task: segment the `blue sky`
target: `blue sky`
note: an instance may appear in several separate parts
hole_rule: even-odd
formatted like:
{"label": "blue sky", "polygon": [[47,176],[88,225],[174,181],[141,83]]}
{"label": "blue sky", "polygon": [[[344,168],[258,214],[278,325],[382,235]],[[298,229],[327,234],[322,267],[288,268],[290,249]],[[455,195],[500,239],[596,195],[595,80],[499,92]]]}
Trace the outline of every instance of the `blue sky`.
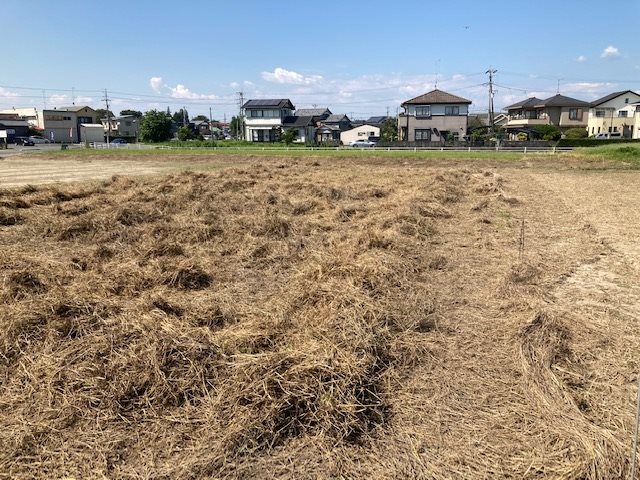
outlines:
{"label": "blue sky", "polygon": [[640,1],[585,1],[488,2],[376,1],[324,0],[320,2],[245,0],[241,2],[181,2],[154,0],[94,2],[65,0],[21,0],[19,8],[4,8],[2,27],[6,55],[0,70],[0,108],[70,104],[73,87],[76,102],[100,107],[101,90],[107,87],[116,113],[125,108],[142,110],[186,107],[192,116],[213,109],[216,119],[237,113],[237,92],[243,91],[246,98],[290,98],[298,108],[318,105],[359,118],[396,112],[401,102],[431,90],[437,82],[438,88],[473,100],[472,110],[487,110],[487,68],[497,69],[495,107],[499,108],[529,96],[550,97],[560,87],[560,93],[589,101],[616,90],[640,90],[640,35],[635,24],[640,16]]}

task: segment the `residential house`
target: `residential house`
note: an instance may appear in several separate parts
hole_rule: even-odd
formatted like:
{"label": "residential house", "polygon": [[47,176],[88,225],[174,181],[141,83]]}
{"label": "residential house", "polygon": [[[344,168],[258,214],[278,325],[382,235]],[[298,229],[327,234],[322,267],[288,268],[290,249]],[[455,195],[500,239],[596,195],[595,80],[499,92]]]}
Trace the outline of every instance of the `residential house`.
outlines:
{"label": "residential house", "polygon": [[400,141],[411,142],[422,142],[443,141],[449,138],[460,138],[467,133],[467,119],[469,106],[472,102],[464,98],[436,89],[404,102],[400,105],[405,110],[398,116],[398,132]]}
{"label": "residential house", "polygon": [[13,114],[0,114],[0,131],[6,132],[6,136],[1,137],[4,139],[0,143],[6,142],[7,143],[15,143],[15,137],[23,137],[28,135],[30,127],[30,124],[25,120],[20,119],[19,115]]}
{"label": "residential house", "polygon": [[294,116],[290,116],[285,118],[282,125],[283,129],[295,129],[297,134],[295,141],[297,143],[309,143],[314,141],[316,126],[316,121],[314,116],[302,116],[296,115]]}
{"label": "residential house", "polygon": [[295,108],[289,99],[265,99],[263,100],[249,100],[242,106],[244,114],[245,139],[252,142],[274,142],[278,140],[283,121],[284,119],[293,115]]}
{"label": "residential house", "polygon": [[317,118],[319,120],[324,120],[333,113],[327,108],[306,108],[304,109],[297,109],[295,113],[297,117],[298,116],[309,116]]}
{"label": "residential house", "polygon": [[[490,124],[489,116],[489,112],[482,112],[478,113],[470,113],[468,116],[468,134],[476,130],[487,131]],[[503,127],[507,123],[508,119],[507,115],[504,113],[500,113],[496,112],[494,115],[494,119],[493,124],[494,128]]]}
{"label": "residential house", "polygon": [[316,141],[320,143],[331,141],[338,142],[340,141],[340,134],[345,131],[352,129],[352,122],[346,114],[330,114],[328,117],[321,121],[316,133]]}
{"label": "residential house", "polygon": [[340,133],[340,140],[343,145],[348,145],[352,142],[358,140],[366,140],[372,137],[380,137],[380,127],[366,124]]}
{"label": "residential house", "polygon": [[514,138],[520,132],[531,133],[537,125],[553,125],[557,127],[563,132],[570,128],[587,128],[589,103],[584,101],[558,94],[545,100],[532,97],[506,107],[508,120],[504,127],[507,132]]}
{"label": "residential house", "polygon": [[621,132],[624,138],[640,138],[640,109],[637,107],[640,102],[640,94],[629,90],[612,93],[590,103],[588,118],[588,132],[590,136],[596,135],[600,133],[604,133]]}
{"label": "residential house", "polygon": [[26,120],[33,128],[41,131],[43,136],[54,142],[64,142],[75,143],[84,141],[81,134],[80,129],[81,124],[97,124],[96,112],[91,107],[85,106],[70,106],[50,109],[45,109],[39,110],[35,108],[29,108],[4,110],[0,113],[13,113],[18,115],[22,120]]}
{"label": "residential house", "polygon": [[373,116],[371,117],[365,121],[365,125],[370,125],[374,126],[381,127],[387,119],[392,118],[388,116]]}
{"label": "residential house", "polygon": [[189,123],[189,127],[197,136],[200,135],[209,137],[212,132],[211,126],[209,121],[203,120],[191,120]]}
{"label": "residential house", "polygon": [[109,136],[115,138],[137,138],[139,133],[139,127],[140,119],[134,115],[122,115],[124,116],[113,117],[109,119],[109,124],[107,124],[107,119],[100,119],[104,128],[104,132],[109,132]]}

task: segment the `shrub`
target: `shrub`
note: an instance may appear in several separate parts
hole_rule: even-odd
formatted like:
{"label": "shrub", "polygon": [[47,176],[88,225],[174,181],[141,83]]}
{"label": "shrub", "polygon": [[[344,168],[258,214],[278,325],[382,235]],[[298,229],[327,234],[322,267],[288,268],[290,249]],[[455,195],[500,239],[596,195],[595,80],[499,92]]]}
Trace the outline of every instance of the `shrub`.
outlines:
{"label": "shrub", "polygon": [[576,139],[587,138],[588,136],[588,131],[584,128],[570,128],[565,132],[564,137],[564,138],[571,139]]}

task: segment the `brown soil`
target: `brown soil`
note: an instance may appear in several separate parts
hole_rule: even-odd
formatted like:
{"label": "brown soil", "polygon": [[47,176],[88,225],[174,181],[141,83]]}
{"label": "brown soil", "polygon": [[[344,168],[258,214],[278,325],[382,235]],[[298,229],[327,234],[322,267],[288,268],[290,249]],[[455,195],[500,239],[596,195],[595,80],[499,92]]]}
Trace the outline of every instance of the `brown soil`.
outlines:
{"label": "brown soil", "polygon": [[15,478],[564,478],[588,479],[621,478],[628,473],[639,353],[637,230],[640,202],[635,189],[639,173],[587,172],[519,164],[516,168],[492,163],[374,161],[337,159],[243,159],[241,167],[214,173],[184,173],[154,178],[117,177],[101,182],[0,190],[0,303],[0,477]]}

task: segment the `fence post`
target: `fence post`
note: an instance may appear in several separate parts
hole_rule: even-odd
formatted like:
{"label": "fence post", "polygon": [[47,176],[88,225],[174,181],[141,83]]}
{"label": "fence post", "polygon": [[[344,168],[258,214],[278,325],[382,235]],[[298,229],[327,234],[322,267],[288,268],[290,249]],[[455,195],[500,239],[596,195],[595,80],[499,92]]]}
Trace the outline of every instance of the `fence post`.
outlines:
{"label": "fence post", "polygon": [[527,152],[527,148],[525,145],[524,150],[524,154],[528,153]]}
{"label": "fence post", "polygon": [[553,146],[553,152],[555,155],[556,151],[556,146]]}

